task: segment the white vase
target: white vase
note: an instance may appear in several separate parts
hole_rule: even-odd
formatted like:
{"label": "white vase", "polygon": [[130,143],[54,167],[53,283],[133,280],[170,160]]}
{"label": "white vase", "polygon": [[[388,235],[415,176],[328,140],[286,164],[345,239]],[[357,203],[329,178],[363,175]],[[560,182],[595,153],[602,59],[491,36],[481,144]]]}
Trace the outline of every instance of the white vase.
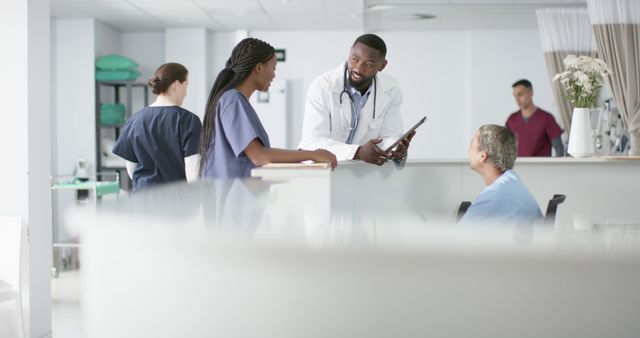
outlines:
{"label": "white vase", "polygon": [[588,157],[594,154],[594,150],[590,114],[590,108],[574,108],[572,117],[571,126],[569,137],[568,152],[572,157]]}

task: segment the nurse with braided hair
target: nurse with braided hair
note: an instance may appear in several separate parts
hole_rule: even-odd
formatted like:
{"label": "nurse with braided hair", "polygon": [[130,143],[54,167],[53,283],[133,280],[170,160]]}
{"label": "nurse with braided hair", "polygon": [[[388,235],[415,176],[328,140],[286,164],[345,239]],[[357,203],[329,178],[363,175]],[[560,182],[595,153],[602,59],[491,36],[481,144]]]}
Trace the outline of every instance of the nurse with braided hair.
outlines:
{"label": "nurse with braided hair", "polygon": [[236,45],[224,68],[218,75],[209,94],[199,146],[199,152],[201,159],[199,170],[201,176],[209,178],[240,178],[249,177],[252,169],[269,163],[290,163],[310,160],[315,162],[330,163],[333,168],[337,165],[336,158],[331,152],[319,148],[312,151],[270,148],[269,138],[256,112],[248,100],[256,90],[267,91],[275,76],[277,62],[274,48],[266,42],[253,38],[246,38]]}

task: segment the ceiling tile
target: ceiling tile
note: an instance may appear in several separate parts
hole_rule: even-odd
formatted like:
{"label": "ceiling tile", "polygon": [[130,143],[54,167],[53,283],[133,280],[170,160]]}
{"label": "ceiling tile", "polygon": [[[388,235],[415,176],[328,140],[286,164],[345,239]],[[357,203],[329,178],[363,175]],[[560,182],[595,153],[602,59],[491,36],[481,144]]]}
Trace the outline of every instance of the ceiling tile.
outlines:
{"label": "ceiling tile", "polygon": [[221,24],[224,28],[229,30],[246,29],[252,30],[263,29],[268,29],[273,26],[273,24],[270,19],[263,14],[232,15],[216,14],[211,14],[214,19]]}
{"label": "ceiling tile", "polygon": [[192,1],[205,11],[220,14],[234,14],[238,15],[260,13],[264,13],[258,1],[254,0],[194,0]]}
{"label": "ceiling tile", "polygon": [[[400,30],[505,29],[527,27],[536,28],[534,9],[543,6],[584,6],[586,0],[50,0],[52,16],[62,18],[92,17],[104,21],[121,30],[129,31],[130,29],[153,30],[170,27],[204,27],[215,30],[233,30],[237,29],[260,30],[355,30],[359,29]],[[415,20],[415,15],[436,15],[434,20]]]}
{"label": "ceiling tile", "polygon": [[64,1],[60,0],[51,0],[50,6],[50,10],[51,16],[58,18],[86,18],[91,16],[83,11],[72,5]]}

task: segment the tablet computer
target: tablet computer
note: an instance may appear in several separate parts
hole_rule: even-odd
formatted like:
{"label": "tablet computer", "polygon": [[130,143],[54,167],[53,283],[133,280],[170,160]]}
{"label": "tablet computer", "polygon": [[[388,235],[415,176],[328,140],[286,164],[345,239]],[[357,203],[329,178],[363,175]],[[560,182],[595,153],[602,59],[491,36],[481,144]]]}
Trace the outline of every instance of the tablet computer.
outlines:
{"label": "tablet computer", "polygon": [[410,129],[397,140],[385,150],[385,153],[388,153],[392,151],[401,141],[407,137],[421,125],[426,121],[427,117],[425,116],[422,118]]}

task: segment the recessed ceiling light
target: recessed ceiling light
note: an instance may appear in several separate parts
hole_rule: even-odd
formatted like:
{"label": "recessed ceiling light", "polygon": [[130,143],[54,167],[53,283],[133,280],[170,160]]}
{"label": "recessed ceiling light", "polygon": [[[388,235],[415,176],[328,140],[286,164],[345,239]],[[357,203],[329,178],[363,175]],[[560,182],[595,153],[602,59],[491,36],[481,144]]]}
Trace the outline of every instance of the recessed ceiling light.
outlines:
{"label": "recessed ceiling light", "polygon": [[417,13],[412,13],[410,14],[405,14],[394,17],[394,19],[405,20],[430,20],[436,18],[436,15]]}
{"label": "recessed ceiling light", "polygon": [[396,5],[372,5],[367,8],[367,9],[371,11],[376,11],[393,9],[397,7]]}

